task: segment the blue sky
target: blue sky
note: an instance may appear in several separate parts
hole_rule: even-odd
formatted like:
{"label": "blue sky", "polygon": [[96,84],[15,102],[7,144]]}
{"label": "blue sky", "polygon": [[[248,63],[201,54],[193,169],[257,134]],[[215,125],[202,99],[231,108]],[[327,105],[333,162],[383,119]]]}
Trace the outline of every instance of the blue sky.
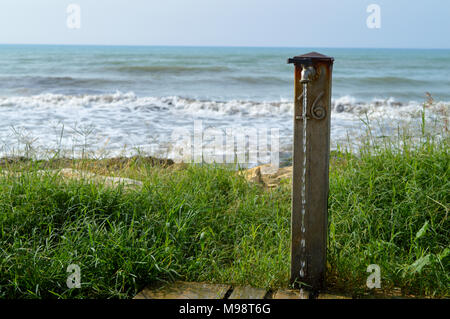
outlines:
{"label": "blue sky", "polygon": [[[147,45],[233,46],[334,47],[433,48],[450,48],[450,1],[446,0],[282,0],[69,0],[0,0],[0,43],[55,44]],[[66,24],[67,17],[66,8],[71,3],[79,4],[81,11],[81,29],[69,29]],[[365,22],[369,15],[366,11],[368,4],[378,4],[381,9],[381,29],[369,29]]]}

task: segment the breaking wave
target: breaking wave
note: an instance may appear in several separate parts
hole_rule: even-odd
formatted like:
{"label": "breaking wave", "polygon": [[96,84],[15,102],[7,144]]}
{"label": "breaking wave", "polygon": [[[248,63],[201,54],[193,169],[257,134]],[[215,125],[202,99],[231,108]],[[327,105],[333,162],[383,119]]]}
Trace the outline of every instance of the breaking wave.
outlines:
{"label": "breaking wave", "polygon": [[[17,112],[34,108],[40,109],[89,108],[97,109],[98,108],[139,110],[160,112],[165,111],[169,112],[174,111],[186,114],[215,116],[219,115],[261,117],[286,116],[292,115],[293,104],[290,100],[271,101],[263,102],[238,100],[220,101],[195,99],[176,96],[168,97],[141,97],[132,92],[117,92],[112,94],[84,95],[42,94],[31,96],[16,96],[0,97],[0,107],[14,107]],[[420,116],[423,106],[420,102],[412,101],[407,103],[399,102],[392,98],[384,99],[374,99],[368,102],[358,101],[353,96],[344,96],[332,100],[332,110],[334,114],[359,116],[366,114],[377,114],[381,116],[413,117]],[[445,113],[450,107],[450,102],[437,102],[429,107],[430,111]]]}

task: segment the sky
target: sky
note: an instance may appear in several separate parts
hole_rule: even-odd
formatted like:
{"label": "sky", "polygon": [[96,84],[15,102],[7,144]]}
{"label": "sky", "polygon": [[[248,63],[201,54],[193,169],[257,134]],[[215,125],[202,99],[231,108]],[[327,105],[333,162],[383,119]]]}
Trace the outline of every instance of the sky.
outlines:
{"label": "sky", "polygon": [[[255,46],[278,47],[333,47],[418,48],[450,48],[450,0],[444,0],[173,0],[0,0],[0,44],[77,44],[100,45],[165,45],[188,46]],[[370,4],[377,4],[380,9],[380,28],[368,28],[367,21],[369,15],[367,9]],[[79,28],[68,27],[68,20],[73,18],[73,12],[67,13],[69,4],[76,4],[80,10]]]}

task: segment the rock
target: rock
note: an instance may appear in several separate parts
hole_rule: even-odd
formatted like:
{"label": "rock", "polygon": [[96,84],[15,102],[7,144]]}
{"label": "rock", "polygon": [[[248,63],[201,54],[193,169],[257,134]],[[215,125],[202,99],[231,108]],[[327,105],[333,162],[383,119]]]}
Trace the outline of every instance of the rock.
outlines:
{"label": "rock", "polygon": [[68,168],[66,168],[59,171],[55,171],[60,175],[66,178],[79,179],[77,180],[84,179],[88,179],[97,182],[103,183],[107,186],[113,187],[117,186],[122,185],[126,187],[133,186],[141,186],[144,184],[140,181],[127,178],[107,176],[103,176],[88,172],[84,171],[80,171]]}
{"label": "rock", "polygon": [[242,172],[243,176],[245,177],[247,181],[255,183],[261,184],[269,188],[273,188],[278,187],[283,180],[287,180],[291,179],[292,175],[292,166],[288,167],[284,167],[277,170],[269,164],[259,166],[255,167]]}
{"label": "rock", "polygon": [[254,183],[262,183],[261,173],[261,169],[260,167],[257,167],[244,171],[244,176],[246,179],[247,180]]}
{"label": "rock", "polygon": [[[108,187],[116,187],[120,185],[127,188],[132,187],[140,187],[144,184],[140,181],[136,180],[127,178],[107,176],[98,175],[90,172],[77,170],[69,168],[66,168],[58,170],[39,170],[34,173],[41,176],[47,174],[58,175],[63,178],[67,179],[86,180],[98,183],[101,183]],[[2,171],[0,175],[6,176],[11,175],[15,176],[19,176],[23,174],[22,172],[18,172]]]}

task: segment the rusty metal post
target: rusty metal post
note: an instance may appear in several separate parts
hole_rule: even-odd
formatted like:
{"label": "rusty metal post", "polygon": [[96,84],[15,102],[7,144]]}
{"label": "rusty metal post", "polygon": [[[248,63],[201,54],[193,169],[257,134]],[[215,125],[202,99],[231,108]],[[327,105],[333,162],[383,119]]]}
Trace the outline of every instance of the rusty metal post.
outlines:
{"label": "rusty metal post", "polygon": [[[295,86],[293,156],[292,206],[291,227],[291,283],[318,292],[324,288],[326,267],[327,236],[328,220],[327,206],[329,183],[330,125],[332,74],[333,58],[312,51],[312,53],[307,54],[288,59],[288,63],[293,63],[295,67]],[[306,108],[302,109],[305,100],[304,91],[306,84],[307,97]],[[306,135],[305,150],[303,144],[304,135]],[[307,116],[305,122],[303,115],[305,111]],[[306,121],[306,131],[302,130]],[[301,198],[304,191],[305,198]]]}

